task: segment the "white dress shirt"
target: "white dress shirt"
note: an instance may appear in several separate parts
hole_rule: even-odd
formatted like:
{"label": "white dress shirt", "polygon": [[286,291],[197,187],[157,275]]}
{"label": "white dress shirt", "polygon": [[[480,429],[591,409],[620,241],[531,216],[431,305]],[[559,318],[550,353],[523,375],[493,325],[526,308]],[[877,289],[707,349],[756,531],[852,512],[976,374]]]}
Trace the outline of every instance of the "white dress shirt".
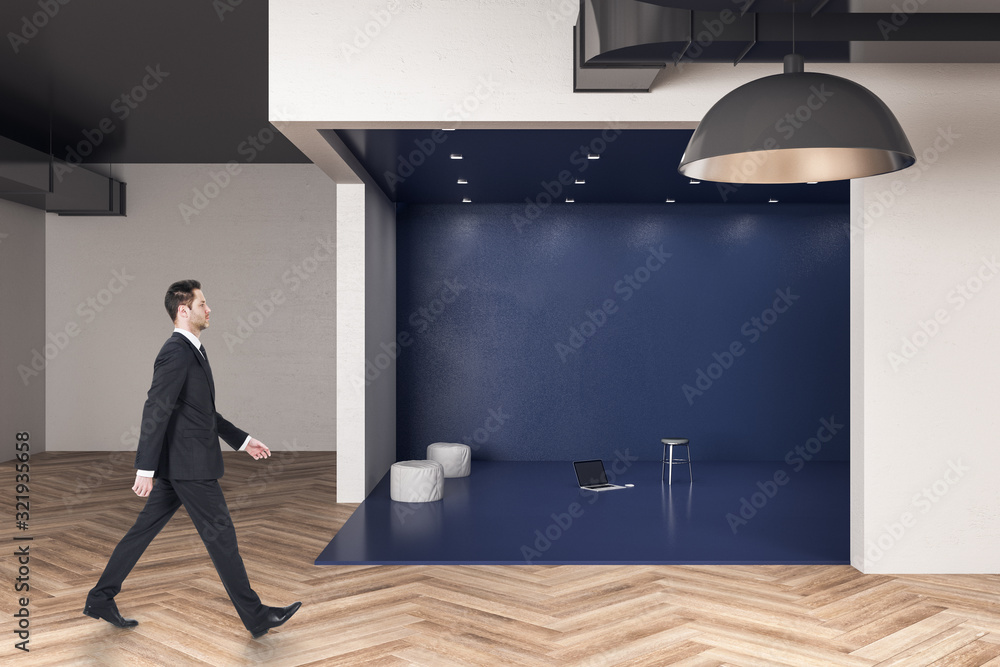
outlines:
{"label": "white dress shirt", "polygon": [[[207,359],[201,352],[201,344],[197,336],[186,330],[179,328],[175,328],[174,333],[181,333],[193,346],[197,352]],[[151,470],[137,470],[137,475],[145,477],[153,477],[155,471]],[[239,451],[244,451],[249,443],[251,436],[248,435]]]}

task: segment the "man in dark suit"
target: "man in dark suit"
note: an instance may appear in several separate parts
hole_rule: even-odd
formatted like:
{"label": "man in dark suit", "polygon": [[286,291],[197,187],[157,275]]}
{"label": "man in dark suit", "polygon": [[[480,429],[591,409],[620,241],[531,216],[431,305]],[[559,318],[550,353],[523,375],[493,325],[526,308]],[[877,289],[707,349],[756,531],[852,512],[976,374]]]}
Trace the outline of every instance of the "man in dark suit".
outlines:
{"label": "man in dark suit", "polygon": [[223,461],[218,444],[219,436],[233,449],[244,450],[257,460],[270,456],[268,447],[232,424],[216,411],[214,381],[205,350],[199,340],[201,332],[209,326],[210,311],[198,281],[188,280],[172,283],[165,296],[165,306],[176,327],[171,337],[164,343],[155,361],[152,381],[144,407],[135,465],[137,471],[133,492],[148,499],[134,524],[114,550],[98,583],[89,592],[83,614],[123,627],[135,627],[138,621],[122,618],[113,599],[148,545],[183,503],[205,545],[228,594],[246,628],[256,638],[288,620],[300,607],[300,601],[286,607],[265,607],[250,586],[238,546],[232,521],[218,480],[223,474]]}

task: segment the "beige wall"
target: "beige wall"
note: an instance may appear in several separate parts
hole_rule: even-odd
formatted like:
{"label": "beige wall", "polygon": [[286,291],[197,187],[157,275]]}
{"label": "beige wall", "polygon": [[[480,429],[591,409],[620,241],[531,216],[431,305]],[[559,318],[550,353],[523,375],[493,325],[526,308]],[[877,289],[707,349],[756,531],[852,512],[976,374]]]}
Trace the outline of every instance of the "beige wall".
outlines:
{"label": "beige wall", "polygon": [[45,214],[40,210],[0,200],[0,308],[3,314],[0,318],[0,410],[0,462],[14,458],[17,432],[29,433],[29,454],[45,451],[46,438],[45,425],[45,355],[54,356],[59,349],[46,335],[45,310]]}
{"label": "beige wall", "polygon": [[79,331],[45,369],[48,450],[133,450],[155,355],[173,328],[162,303],[165,290],[175,279],[194,278],[202,282],[211,312],[211,326],[201,337],[211,357],[220,413],[274,449],[335,450],[335,185],[313,165],[241,165],[238,173],[226,175],[225,165],[125,165],[119,176],[128,184],[128,216],[123,218],[46,217],[46,323],[51,332],[73,325]]}

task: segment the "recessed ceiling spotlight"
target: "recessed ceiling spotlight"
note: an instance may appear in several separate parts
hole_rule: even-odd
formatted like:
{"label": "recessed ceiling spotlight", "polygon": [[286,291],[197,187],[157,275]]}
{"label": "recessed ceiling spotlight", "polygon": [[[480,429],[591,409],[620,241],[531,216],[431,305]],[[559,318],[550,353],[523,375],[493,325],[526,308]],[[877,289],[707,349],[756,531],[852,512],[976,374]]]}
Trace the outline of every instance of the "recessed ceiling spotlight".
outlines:
{"label": "recessed ceiling spotlight", "polygon": [[591,153],[587,155],[587,159],[592,160],[596,160],[600,159],[600,154]]}
{"label": "recessed ceiling spotlight", "polygon": [[471,203],[472,200],[469,198],[463,198],[462,203]]}
{"label": "recessed ceiling spotlight", "polygon": [[585,184],[585,179],[575,179],[575,184],[580,185]]}
{"label": "recessed ceiling spotlight", "polygon": [[768,203],[778,203],[779,199],[778,201],[776,198],[769,198]]}
{"label": "recessed ceiling spotlight", "polygon": [[665,200],[665,203],[675,203],[675,200],[670,198],[669,198]]}
{"label": "recessed ceiling spotlight", "polygon": [[463,159],[463,158],[462,154],[454,153],[453,152],[450,156],[451,159],[455,160],[459,160]]}
{"label": "recessed ceiling spotlight", "polygon": [[457,181],[457,184],[466,184],[468,183],[467,179],[461,178],[460,177]]}
{"label": "recessed ceiling spotlight", "polygon": [[700,184],[701,182],[700,180],[696,180],[692,179],[688,182],[692,185]]}
{"label": "recessed ceiling spotlight", "polygon": [[572,198],[568,198],[568,196],[565,200],[566,203],[574,203],[575,200]]}

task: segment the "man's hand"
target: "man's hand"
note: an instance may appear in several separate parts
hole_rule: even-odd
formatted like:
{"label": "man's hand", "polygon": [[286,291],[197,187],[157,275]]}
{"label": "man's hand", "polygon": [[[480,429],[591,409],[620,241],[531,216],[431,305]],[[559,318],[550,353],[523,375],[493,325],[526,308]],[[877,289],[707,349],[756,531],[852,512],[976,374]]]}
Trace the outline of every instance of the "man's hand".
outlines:
{"label": "man's hand", "polygon": [[251,438],[245,450],[249,454],[255,459],[260,459],[270,457],[270,449],[260,441],[254,438]]}
{"label": "man's hand", "polygon": [[132,490],[140,497],[148,497],[153,487],[153,478],[137,475]]}

